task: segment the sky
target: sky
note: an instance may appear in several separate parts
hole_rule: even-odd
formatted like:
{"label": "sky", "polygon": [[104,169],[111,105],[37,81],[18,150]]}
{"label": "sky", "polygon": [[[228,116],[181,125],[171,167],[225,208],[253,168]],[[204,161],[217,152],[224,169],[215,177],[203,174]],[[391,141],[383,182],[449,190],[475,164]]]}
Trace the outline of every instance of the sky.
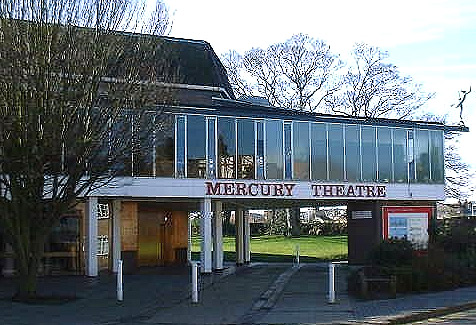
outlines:
{"label": "sky", "polygon": [[403,75],[411,76],[415,82],[422,84],[424,90],[437,94],[423,107],[427,111],[439,114],[448,114],[451,124],[459,123],[459,109],[450,105],[458,103],[459,90],[468,90],[472,85],[472,91],[464,102],[463,119],[471,131],[461,136],[461,157],[476,170],[476,152],[474,145],[476,130],[476,0],[403,0],[397,1],[375,0],[307,0],[278,1],[254,0],[228,1],[224,0],[164,0],[171,12],[173,25],[169,36],[208,41],[218,55],[233,49],[241,53],[254,47],[264,48],[271,44],[285,41],[295,34],[304,33],[327,42],[333,51],[346,57],[355,42],[364,42],[389,52],[388,62],[395,64]]}

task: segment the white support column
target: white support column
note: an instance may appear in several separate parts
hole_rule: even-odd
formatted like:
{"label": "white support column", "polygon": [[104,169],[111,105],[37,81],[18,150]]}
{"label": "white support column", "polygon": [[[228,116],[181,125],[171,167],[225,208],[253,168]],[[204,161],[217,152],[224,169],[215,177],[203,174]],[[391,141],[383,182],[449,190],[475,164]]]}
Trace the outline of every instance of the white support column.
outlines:
{"label": "white support column", "polygon": [[244,237],[243,241],[244,241],[243,245],[244,249],[244,263],[246,264],[250,263],[251,259],[250,240],[250,216],[248,210],[244,215],[244,232],[243,237]]}
{"label": "white support column", "polygon": [[239,209],[235,211],[235,218],[236,236],[235,243],[236,251],[236,265],[240,265],[244,264],[244,226],[243,222],[244,217],[243,216],[244,214],[242,209]]}
{"label": "white support column", "polygon": [[86,275],[94,277],[98,275],[97,243],[98,227],[98,221],[97,217],[98,207],[98,201],[97,197],[88,197],[86,203],[86,220],[87,224],[86,245]]}
{"label": "white support column", "polygon": [[212,223],[211,225],[213,211],[212,210],[212,203],[210,198],[206,198],[202,201],[201,216],[200,222],[201,242],[201,273],[212,273]]}
{"label": "white support column", "polygon": [[189,212],[187,212],[187,218],[188,236],[187,253],[187,257],[188,263],[191,263],[192,261],[192,226],[191,217]]}
{"label": "white support column", "polygon": [[113,221],[112,225],[113,229],[112,234],[112,244],[113,272],[116,273],[118,272],[119,264],[120,259],[121,261],[121,217],[120,213],[121,209],[121,200],[114,200],[112,203],[112,213]]}
{"label": "white support column", "polygon": [[219,201],[215,203],[214,217],[213,240],[213,268],[216,270],[223,270],[223,241],[222,218],[222,203]]}

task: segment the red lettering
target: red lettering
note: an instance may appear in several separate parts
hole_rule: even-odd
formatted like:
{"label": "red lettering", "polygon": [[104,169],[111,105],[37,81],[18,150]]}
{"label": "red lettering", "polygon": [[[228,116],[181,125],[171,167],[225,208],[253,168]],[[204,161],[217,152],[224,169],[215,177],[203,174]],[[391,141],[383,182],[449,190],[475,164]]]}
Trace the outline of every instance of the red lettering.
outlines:
{"label": "red lettering", "polygon": [[333,187],[332,185],[324,185],[324,196],[334,196],[332,191]]}
{"label": "red lettering", "polygon": [[212,182],[206,182],[206,188],[207,190],[206,195],[220,195],[220,184],[218,181],[214,186]]}
{"label": "red lettering", "polygon": [[362,185],[358,185],[357,184],[356,189],[358,189],[358,195],[356,196],[362,197],[363,195],[363,191],[365,188],[366,187]]}
{"label": "red lettering", "polygon": [[345,196],[355,196],[355,194],[354,189],[352,185],[349,185],[347,191],[347,195]]}
{"label": "red lettering", "polygon": [[281,184],[274,184],[274,190],[275,188],[274,195],[275,196],[284,196],[283,187],[283,185]]}
{"label": "red lettering", "polygon": [[367,197],[375,197],[374,186],[366,186]]}
{"label": "red lettering", "polygon": [[[249,185],[248,189],[248,193],[252,196],[256,196],[258,193],[258,188],[257,190],[258,185],[258,184],[253,183]],[[256,189],[255,191],[253,191],[253,187],[257,188]]]}
{"label": "red lettering", "polygon": [[246,184],[244,183],[236,183],[236,195],[244,195],[248,194],[246,192]]}
{"label": "red lettering", "polygon": [[296,184],[284,184],[284,186],[287,192],[286,196],[292,196],[292,192],[293,188],[295,185]]}
{"label": "red lettering", "polygon": [[343,185],[339,185],[335,186],[336,190],[336,196],[344,196],[344,192],[345,186]]}
{"label": "red lettering", "polygon": [[227,195],[233,195],[234,193],[234,183],[223,183],[224,185],[224,194]]}
{"label": "red lettering", "polygon": [[[270,185],[266,184],[260,184],[261,192],[262,195],[269,196],[270,194]],[[267,191],[265,194],[264,188],[267,187]]]}

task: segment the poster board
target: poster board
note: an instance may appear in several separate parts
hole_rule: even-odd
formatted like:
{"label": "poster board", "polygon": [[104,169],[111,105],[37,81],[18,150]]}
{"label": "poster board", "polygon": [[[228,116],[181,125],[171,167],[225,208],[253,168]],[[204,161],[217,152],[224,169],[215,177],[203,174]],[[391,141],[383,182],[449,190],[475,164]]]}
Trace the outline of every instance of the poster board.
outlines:
{"label": "poster board", "polygon": [[432,207],[410,206],[406,206],[404,207],[383,207],[383,211],[382,215],[383,221],[383,238],[388,239],[392,238],[397,239],[406,239],[414,244],[415,248],[420,249],[426,249],[428,245],[428,228],[433,209]]}

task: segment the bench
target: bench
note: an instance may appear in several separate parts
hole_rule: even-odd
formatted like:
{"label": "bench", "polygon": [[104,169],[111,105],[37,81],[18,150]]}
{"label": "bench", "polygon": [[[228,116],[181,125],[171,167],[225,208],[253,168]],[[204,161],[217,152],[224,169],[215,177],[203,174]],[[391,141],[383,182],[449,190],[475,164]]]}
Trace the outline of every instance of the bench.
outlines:
{"label": "bench", "polygon": [[[390,297],[395,298],[396,296],[396,275],[377,275],[367,276],[363,270],[359,273],[360,291],[362,298],[368,298],[374,295],[380,295],[386,292]],[[372,284],[376,284],[376,288],[372,285]],[[385,286],[382,289],[382,283]],[[381,290],[385,288],[387,290]]]}

